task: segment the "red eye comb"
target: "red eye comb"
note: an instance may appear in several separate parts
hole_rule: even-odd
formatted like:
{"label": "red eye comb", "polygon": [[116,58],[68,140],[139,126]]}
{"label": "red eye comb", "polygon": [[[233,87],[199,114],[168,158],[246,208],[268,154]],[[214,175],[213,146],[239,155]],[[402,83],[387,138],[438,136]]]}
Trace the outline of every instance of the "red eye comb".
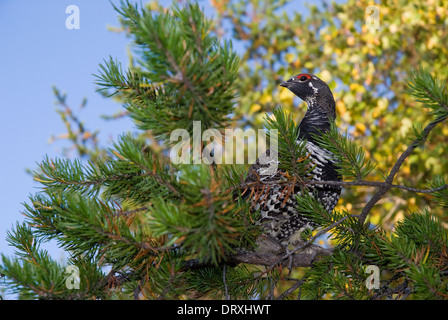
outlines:
{"label": "red eye comb", "polygon": [[307,80],[311,78],[312,77],[308,74],[300,74],[295,78],[300,79],[303,77],[306,77]]}

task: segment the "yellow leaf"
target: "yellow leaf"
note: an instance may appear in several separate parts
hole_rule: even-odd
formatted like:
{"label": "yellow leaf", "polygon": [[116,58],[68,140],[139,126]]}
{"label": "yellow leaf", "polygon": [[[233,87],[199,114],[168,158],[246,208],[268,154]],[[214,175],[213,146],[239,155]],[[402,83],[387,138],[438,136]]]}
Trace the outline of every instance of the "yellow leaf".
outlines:
{"label": "yellow leaf", "polygon": [[339,115],[342,116],[346,113],[347,110],[343,101],[342,100],[338,100],[336,103],[336,108]]}
{"label": "yellow leaf", "polygon": [[292,63],[295,57],[294,54],[290,53],[286,53],[288,54],[285,54],[285,59],[288,63]]}
{"label": "yellow leaf", "polygon": [[385,36],[384,36],[380,38],[382,39],[381,40],[383,48],[383,49],[387,49],[391,46],[390,45],[389,37]]}
{"label": "yellow leaf", "polygon": [[351,72],[351,74],[355,79],[359,78],[359,72],[357,68],[353,68]]}
{"label": "yellow leaf", "polygon": [[260,110],[261,110],[261,106],[258,104],[253,104],[250,108],[250,113],[254,113]]}
{"label": "yellow leaf", "polygon": [[416,204],[416,199],[417,198],[413,197],[408,200],[408,209],[411,211],[415,211],[419,208],[418,207]]}
{"label": "yellow leaf", "polygon": [[284,103],[292,103],[292,100],[294,96],[294,94],[290,91],[285,88],[286,89],[281,90],[279,97],[281,102]]}
{"label": "yellow leaf", "polygon": [[443,127],[442,132],[444,135],[448,135],[448,127]]}
{"label": "yellow leaf", "polygon": [[387,98],[380,98],[378,101],[378,107],[380,111],[382,111],[386,110],[388,106],[388,102]]}
{"label": "yellow leaf", "polygon": [[305,68],[309,69],[313,69],[314,67],[314,65],[312,61],[307,61],[304,65]]}
{"label": "yellow leaf", "polygon": [[354,131],[361,135],[365,133],[366,128],[365,124],[361,123],[357,123],[355,126],[355,130],[357,131]]}
{"label": "yellow leaf", "polygon": [[428,40],[427,45],[428,49],[433,49],[434,46],[438,44],[438,37],[435,35],[434,35]]}
{"label": "yellow leaf", "polygon": [[320,77],[324,82],[329,83],[332,78],[331,73],[327,70],[325,69],[320,73]]}
{"label": "yellow leaf", "polygon": [[271,102],[272,100],[272,95],[266,92],[264,93],[263,93],[259,100],[259,101],[261,104],[265,104]]}
{"label": "yellow leaf", "polygon": [[333,47],[330,44],[326,43],[325,45],[324,43],[323,51],[324,55],[331,55],[333,51]]}
{"label": "yellow leaf", "polygon": [[401,126],[399,130],[400,133],[402,137],[406,137],[408,133],[408,132],[412,127],[412,121],[408,118],[403,118],[401,121]]}
{"label": "yellow leaf", "polygon": [[389,28],[389,31],[392,33],[396,33],[398,29],[397,25],[393,24],[391,24]]}
{"label": "yellow leaf", "polygon": [[400,170],[401,170],[401,172],[405,175],[409,175],[410,173],[410,167],[408,166],[402,166]]}
{"label": "yellow leaf", "polygon": [[351,84],[350,85],[350,89],[351,91],[360,92],[362,93],[366,91],[365,90],[364,86],[362,86],[357,83],[353,83]]}
{"label": "yellow leaf", "polygon": [[375,225],[379,225],[380,224],[381,216],[380,214],[372,214],[370,218],[370,222]]}
{"label": "yellow leaf", "polygon": [[347,38],[347,43],[349,46],[353,46],[355,44],[356,40],[354,36],[351,36]]}

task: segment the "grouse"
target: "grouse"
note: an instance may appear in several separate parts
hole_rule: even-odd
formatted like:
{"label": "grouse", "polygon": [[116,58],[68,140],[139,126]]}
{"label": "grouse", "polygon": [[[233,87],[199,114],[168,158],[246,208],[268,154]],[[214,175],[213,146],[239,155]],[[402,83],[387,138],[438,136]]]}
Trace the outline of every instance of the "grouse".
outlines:
{"label": "grouse", "polygon": [[[308,109],[299,125],[299,132],[296,143],[304,143],[308,154],[308,158],[313,168],[305,178],[320,181],[340,181],[341,178],[337,171],[337,164],[333,153],[319,146],[315,139],[315,135],[320,135],[329,129],[336,116],[333,94],[326,83],[313,74],[298,74],[279,85],[285,87],[307,103]],[[313,230],[317,227],[316,223],[297,211],[296,195],[300,195],[303,189],[298,186],[294,187],[293,194],[286,194],[285,187],[275,183],[284,179],[285,172],[276,171],[267,176],[265,175],[266,163],[259,159],[270,154],[269,148],[249,169],[245,184],[249,185],[257,182],[271,182],[269,187],[263,188],[260,194],[252,195],[251,199],[254,210],[260,210],[260,223],[266,235],[270,236],[274,241],[287,248],[288,243],[294,245],[301,242],[300,234],[304,231],[309,229]],[[332,212],[340,197],[341,186],[325,185],[309,185],[307,189],[319,201],[328,212]]]}

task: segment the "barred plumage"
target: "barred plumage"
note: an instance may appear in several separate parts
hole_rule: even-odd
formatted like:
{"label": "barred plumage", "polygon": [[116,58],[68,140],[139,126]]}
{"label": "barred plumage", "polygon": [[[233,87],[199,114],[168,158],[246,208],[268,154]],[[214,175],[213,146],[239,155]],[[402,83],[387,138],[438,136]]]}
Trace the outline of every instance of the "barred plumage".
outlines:
{"label": "barred plumage", "polygon": [[[313,134],[321,134],[330,128],[330,123],[335,119],[335,104],[332,93],[326,84],[314,75],[304,74],[298,74],[280,85],[286,87],[307,103],[308,109],[299,126],[300,130],[296,143],[306,143],[306,148],[309,155],[309,159],[315,168],[303,179],[308,179],[320,181],[337,181],[341,179],[337,172],[334,156],[330,151],[320,148],[313,138]],[[284,185],[275,184],[280,180],[284,180],[284,172],[277,171],[271,175],[265,175],[261,178],[261,173],[268,166],[258,159],[250,168],[245,183],[248,184],[262,180],[269,187],[263,188],[261,192],[252,197],[254,211],[260,209],[261,217],[260,222],[268,235],[285,245],[300,238],[300,233],[307,229],[313,229],[317,227],[315,223],[296,210],[297,203],[295,195],[301,195],[302,190],[298,185],[292,190],[286,190]],[[340,186],[318,185],[307,188],[308,192],[316,198],[330,214],[338,202],[341,191]],[[267,150],[265,156],[270,156],[270,150]]]}

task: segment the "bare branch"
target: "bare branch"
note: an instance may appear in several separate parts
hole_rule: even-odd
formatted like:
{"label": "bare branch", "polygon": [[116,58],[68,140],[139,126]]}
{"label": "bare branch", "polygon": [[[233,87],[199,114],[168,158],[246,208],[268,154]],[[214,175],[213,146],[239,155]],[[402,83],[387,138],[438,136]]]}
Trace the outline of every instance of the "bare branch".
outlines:
{"label": "bare branch", "polygon": [[225,300],[230,300],[230,296],[228,292],[228,288],[226,276],[226,265],[224,265],[223,270],[223,276],[224,290]]}
{"label": "bare branch", "polygon": [[[292,262],[289,266],[289,260],[285,261],[285,253],[264,252],[252,251],[241,249],[234,253],[226,256],[226,260],[221,263],[223,265],[235,265],[241,263],[270,267],[274,267],[280,264],[284,267],[309,267],[317,260],[319,256],[327,256],[332,254],[332,250],[323,248],[317,245],[312,244],[312,245],[307,246],[307,250],[292,254]],[[191,259],[184,262],[183,266],[183,270],[192,270],[216,267],[216,265],[206,260]]]}
{"label": "bare branch", "polygon": [[371,210],[374,206],[384,195],[392,186],[393,179],[408,156],[420,145],[426,140],[431,130],[435,128],[439,123],[443,122],[447,118],[441,118],[430,123],[426,126],[419,138],[415,139],[401,155],[397,160],[390,172],[385,181],[385,185],[379,188],[379,189],[372,197],[363,209],[360,215],[359,219],[359,223],[363,224]]}
{"label": "bare branch", "polygon": [[[360,186],[370,187],[389,188],[395,188],[418,193],[431,193],[439,191],[448,188],[448,184],[436,188],[430,189],[421,189],[400,185],[377,181],[366,181],[362,180],[358,181],[328,181],[306,180],[301,182],[305,185],[326,185],[347,187]],[[242,184],[237,187],[241,189],[254,188],[258,188],[263,186],[275,184],[278,185],[293,186],[294,182],[289,180],[285,180],[280,182],[272,181],[261,181],[258,183],[254,183]]]}
{"label": "bare branch", "polygon": [[[240,250],[235,254],[227,257],[226,263],[242,263],[266,266],[272,268],[278,265],[282,265],[284,267],[309,267],[317,260],[319,256],[326,256],[331,255],[333,251],[330,249],[326,249],[314,244],[309,244],[305,250],[295,253],[290,253],[286,255],[283,253],[260,252],[252,251]],[[291,261],[287,260],[290,256],[292,257]]]}
{"label": "bare branch", "polygon": [[408,191],[419,193],[431,193],[442,190],[448,188],[448,184],[436,188],[430,189],[421,189],[400,185],[392,184],[385,182],[370,181],[366,181],[360,180],[362,181],[304,181],[304,184],[309,185],[326,185],[349,186],[356,186],[377,187],[381,187],[379,188],[385,187],[402,189]]}

